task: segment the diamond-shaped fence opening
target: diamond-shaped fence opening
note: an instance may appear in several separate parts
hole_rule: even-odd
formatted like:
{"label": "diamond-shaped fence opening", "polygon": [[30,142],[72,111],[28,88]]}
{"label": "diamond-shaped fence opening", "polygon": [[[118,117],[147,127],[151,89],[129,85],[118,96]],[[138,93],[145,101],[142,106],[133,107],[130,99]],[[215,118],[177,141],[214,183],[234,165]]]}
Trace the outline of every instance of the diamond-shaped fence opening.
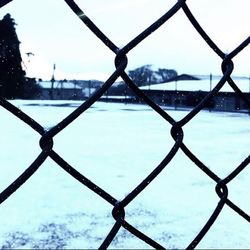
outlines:
{"label": "diamond-shaped fence opening", "polygon": [[[116,69],[110,76],[103,86],[92,95],[64,119],[56,125],[48,129],[45,128],[31,117],[17,108],[4,98],[0,97],[0,103],[3,108],[11,113],[26,124],[40,135],[40,145],[41,151],[28,168],[13,182],[5,189],[1,192],[0,197],[1,203],[5,201],[29,179],[43,164],[47,157],[51,159],[68,174],[90,190],[94,192],[113,207],[111,212],[115,221],[105,238],[101,239],[100,249],[104,249],[112,245],[112,241],[117,241],[116,235],[120,234],[125,235],[125,234],[132,235],[142,241],[149,247],[160,249],[172,246],[164,246],[150,237],[128,222],[125,209],[129,205],[139,197],[143,190],[150,186],[154,181],[175,157],[178,151],[182,151],[189,160],[193,164],[214,184],[215,190],[219,198],[219,202],[215,207],[207,221],[187,247],[187,249],[192,249],[196,247],[209,231],[211,226],[217,221],[225,207],[234,213],[236,213],[245,221],[250,222],[250,216],[230,198],[230,189],[229,184],[240,175],[244,175],[244,171],[250,163],[250,156],[247,157],[228,174],[225,178],[221,178],[206,165],[199,158],[185,142],[184,135],[184,127],[195,117],[202,111],[223,86],[228,83],[240,99],[250,108],[250,101],[246,95],[239,89],[231,77],[234,71],[234,65],[232,61],[237,55],[244,52],[245,48],[249,45],[250,37],[243,41],[229,53],[224,53],[219,47],[207,34],[196,19],[189,8],[185,0],[179,0],[161,17],[124,46],[120,48],[107,37],[95,24],[79,7],[73,0],[65,0],[65,2],[72,11],[82,22],[86,26],[95,34],[96,38],[101,40],[105,46],[115,54],[115,65]],[[166,154],[161,162],[155,167],[151,173],[130,192],[122,200],[118,200],[109,193],[91,181],[88,177],[83,175],[60,155],[54,149],[54,137],[59,134],[69,125],[86,111],[104,95],[107,90],[111,87],[118,77],[122,78],[127,86],[131,89],[138,98],[149,106],[171,127],[170,131],[173,141],[171,148]],[[221,61],[222,76],[218,81],[216,85],[192,110],[179,120],[174,119],[167,111],[163,109],[156,103],[151,100],[131,79],[125,71],[128,63],[128,53],[134,49],[153,32],[162,26],[167,29],[164,25],[180,10],[184,12],[188,20],[211,49],[211,53],[215,53]],[[65,227],[65,225],[48,224],[43,227],[44,232],[47,228],[60,229],[61,235],[56,235],[61,243],[60,247],[64,247],[65,243],[63,238],[63,234],[70,233]],[[20,242],[29,236],[20,234],[12,237],[15,241]],[[0,0],[0,8],[12,1],[13,0]],[[53,247],[53,238],[49,243],[43,242],[44,247]],[[73,234],[69,237],[76,238],[79,236]],[[128,218],[134,214],[129,213]]]}

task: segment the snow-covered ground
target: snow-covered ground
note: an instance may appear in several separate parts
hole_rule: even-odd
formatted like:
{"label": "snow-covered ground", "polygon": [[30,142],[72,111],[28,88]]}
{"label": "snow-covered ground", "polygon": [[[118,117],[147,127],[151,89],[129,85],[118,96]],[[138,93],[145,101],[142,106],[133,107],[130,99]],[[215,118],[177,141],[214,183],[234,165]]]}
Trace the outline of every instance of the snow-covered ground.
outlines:
{"label": "snow-covered ground", "polygon": [[[80,172],[117,199],[122,199],[138,185],[161,161],[172,147],[174,142],[170,134],[170,125],[147,106],[104,103],[96,103],[85,113],[54,138],[54,150]],[[98,248],[115,222],[111,214],[112,206],[71,177],[51,160],[47,159],[37,172],[19,189],[8,199],[0,205],[0,247],[5,248]],[[167,248],[186,248],[205,223],[218,203],[219,199],[215,191],[215,183],[193,164],[180,150],[172,161],[154,181],[130,204],[126,208],[126,220]],[[184,142],[199,158],[204,163],[220,177],[224,178],[249,155],[250,141],[250,120],[248,114],[230,113],[220,113],[203,111],[184,127]],[[0,126],[1,135],[0,152],[0,190],[2,190],[27,168],[40,152],[39,142],[40,136],[29,127],[4,109],[0,108],[1,121]],[[212,228],[198,246],[198,248],[224,248],[237,249],[250,247],[250,224],[226,206]],[[52,127],[78,106],[81,102],[17,101],[12,102],[46,128]],[[250,210],[249,192],[250,188],[250,171],[249,166],[228,185],[230,199],[249,214]],[[145,243],[137,239],[121,228],[110,248],[150,248]],[[178,121],[189,112],[181,111],[167,110],[169,114]]]}

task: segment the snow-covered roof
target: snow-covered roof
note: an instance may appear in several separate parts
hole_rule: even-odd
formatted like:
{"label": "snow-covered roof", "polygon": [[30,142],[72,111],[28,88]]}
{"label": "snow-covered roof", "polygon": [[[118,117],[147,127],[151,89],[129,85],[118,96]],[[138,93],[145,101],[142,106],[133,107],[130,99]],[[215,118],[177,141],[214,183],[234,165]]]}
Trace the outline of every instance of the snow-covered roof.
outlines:
{"label": "snow-covered roof", "polygon": [[[62,89],[60,88],[67,89],[80,89],[82,88],[78,85],[77,85],[73,82],[68,82],[70,81],[64,82],[55,81],[54,84],[54,88],[57,89]],[[51,83],[52,85],[51,81],[41,81],[39,82],[38,82],[41,87],[46,89],[50,89],[51,87]]]}
{"label": "snow-covered roof", "polygon": [[[151,85],[149,86],[144,86],[139,89],[146,90],[153,90],[172,91],[176,91],[174,90],[183,91],[210,91],[210,87],[211,88],[214,88],[219,81],[219,78],[217,81],[217,79],[212,81],[211,87],[210,86],[210,80],[208,79],[205,79],[201,80],[189,80],[177,81]],[[249,87],[250,89],[250,83],[249,79],[245,78],[247,79],[233,79],[235,83],[241,90],[241,91],[246,93],[250,92]],[[222,88],[220,91],[223,92],[233,92],[233,90],[227,82]]]}

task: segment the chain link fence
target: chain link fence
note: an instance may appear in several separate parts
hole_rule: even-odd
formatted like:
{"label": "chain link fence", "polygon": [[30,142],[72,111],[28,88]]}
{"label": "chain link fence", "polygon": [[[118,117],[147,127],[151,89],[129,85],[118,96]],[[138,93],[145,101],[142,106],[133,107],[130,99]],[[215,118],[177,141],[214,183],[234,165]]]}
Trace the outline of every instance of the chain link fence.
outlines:
{"label": "chain link fence", "polygon": [[[101,244],[100,249],[107,249],[120,229],[122,227],[146,243],[151,247],[158,249],[165,249],[165,247],[143,233],[132,225],[127,222],[125,216],[126,215],[125,208],[138,197],[143,190],[152,182],[171,161],[179,150],[182,150],[189,159],[210,178],[215,182],[215,190],[220,200],[206,223],[197,235],[187,247],[187,249],[191,249],[195,248],[207,233],[220,214],[224,207],[228,207],[247,221],[250,222],[250,216],[233,202],[228,196],[228,184],[235,178],[249,165],[250,159],[250,155],[225,178],[223,180],[212,171],[185,145],[183,127],[193,119],[220,90],[226,82],[230,85],[239,98],[243,100],[250,109],[250,101],[241,91],[231,77],[234,70],[233,58],[244,50],[249,45],[250,36],[229,53],[226,55],[206,33],[190,10],[185,0],[179,0],[161,17],[121,49],[116,46],[95,24],[79,7],[73,0],[65,0],[65,2],[84,24],[95,34],[96,38],[101,40],[105,46],[115,54],[115,65],[116,69],[100,89],[91,96],[69,115],[63,120],[51,129],[47,130],[25,113],[20,110],[2,97],[0,97],[0,105],[32,128],[41,135],[40,144],[41,152],[29,167],[11,184],[6,189],[0,193],[0,203],[4,202],[38,170],[45,160],[49,157],[70,175],[87,187],[113,206],[112,215],[115,221],[113,226],[108,234]],[[127,85],[136,95],[139,98],[148,105],[172,127],[170,131],[173,139],[173,146],[159,165],[131,192],[126,196],[123,200],[119,201],[79,172],[54,151],[53,146],[53,138],[71,123],[80,116],[102,97],[105,92],[111,87],[118,77],[121,77]],[[181,8],[190,22],[211,49],[211,53],[215,53],[221,60],[221,68],[223,75],[216,85],[197,106],[192,109],[185,117],[178,121],[174,119],[165,111],[144,94],[125,72],[128,60],[126,55],[132,50],[152,33],[171,19]],[[0,8],[12,1],[13,0],[0,0]]]}

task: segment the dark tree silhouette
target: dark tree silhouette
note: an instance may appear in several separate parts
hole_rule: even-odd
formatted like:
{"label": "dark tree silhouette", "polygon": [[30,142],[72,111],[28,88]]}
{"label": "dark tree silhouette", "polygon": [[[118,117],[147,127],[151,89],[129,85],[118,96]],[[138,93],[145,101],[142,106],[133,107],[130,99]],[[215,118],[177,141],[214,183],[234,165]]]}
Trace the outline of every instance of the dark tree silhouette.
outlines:
{"label": "dark tree silhouette", "polygon": [[149,85],[154,84],[165,82],[177,76],[177,71],[176,71],[172,69],[159,68],[157,71],[155,71],[151,69],[151,65],[145,65],[143,66],[142,66],[133,70],[130,70],[128,73],[131,79],[139,86]]}
{"label": "dark tree silhouette", "polygon": [[22,60],[19,47],[20,43],[17,36],[15,28],[16,23],[9,13],[0,21],[0,92],[1,96],[8,99],[21,98],[29,98],[33,94],[37,94],[38,88],[33,80],[25,77],[25,72],[22,68]]}
{"label": "dark tree silhouette", "polygon": [[177,77],[177,75],[178,75],[176,70],[171,69],[159,68],[158,71],[155,72],[161,77],[161,82],[165,82],[175,77]]}
{"label": "dark tree silhouette", "polygon": [[154,73],[155,72],[151,69],[151,65],[146,65],[142,66],[133,70],[130,70],[128,74],[129,74],[130,78],[139,86],[142,86],[150,84],[155,83],[156,79]]}

